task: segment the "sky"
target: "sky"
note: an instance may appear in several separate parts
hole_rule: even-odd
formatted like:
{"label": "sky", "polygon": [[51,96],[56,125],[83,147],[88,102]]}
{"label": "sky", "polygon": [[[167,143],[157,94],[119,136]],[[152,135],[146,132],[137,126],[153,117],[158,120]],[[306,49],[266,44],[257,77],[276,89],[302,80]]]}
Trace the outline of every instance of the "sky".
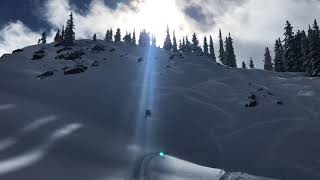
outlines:
{"label": "sky", "polygon": [[61,28],[65,23],[70,12],[74,12],[77,39],[92,38],[93,33],[97,33],[98,38],[103,39],[105,33],[108,28],[121,28],[123,34],[127,31],[139,30],[145,28],[157,37],[157,44],[162,46],[165,36],[165,31],[168,24],[172,34],[174,30],[178,40],[187,34],[191,40],[191,35],[196,32],[200,41],[202,41],[204,36],[212,35],[215,45],[215,50],[218,51],[218,32],[220,27],[224,37],[230,32],[233,38],[238,64],[244,61],[248,62],[250,57],[253,57],[256,65],[261,68],[263,65],[263,56],[265,47],[269,46],[272,50],[275,39],[283,36],[283,30],[286,20],[290,21],[294,27],[295,32],[299,29],[307,29],[308,25],[313,23],[314,19],[319,18],[320,12],[320,0],[1,0],[0,13],[0,55],[11,52],[15,49],[36,44],[42,32],[47,32],[49,42],[52,41],[57,28]]}

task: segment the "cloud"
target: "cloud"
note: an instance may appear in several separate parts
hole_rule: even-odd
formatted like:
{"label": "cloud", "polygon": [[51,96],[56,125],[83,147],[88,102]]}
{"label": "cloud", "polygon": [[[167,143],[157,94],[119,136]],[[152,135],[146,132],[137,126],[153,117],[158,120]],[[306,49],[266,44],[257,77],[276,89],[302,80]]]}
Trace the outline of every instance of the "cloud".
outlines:
{"label": "cloud", "polygon": [[[237,58],[239,63],[243,60],[247,61],[251,55],[256,61],[257,67],[262,67],[262,62],[264,46],[273,47],[274,40],[282,36],[284,24],[287,19],[292,23],[295,29],[307,29],[308,23],[312,23],[313,19],[318,16],[320,5],[319,0],[270,0],[266,1],[246,0],[140,0],[66,0],[47,0],[42,7],[43,20],[48,23],[53,31],[63,26],[68,18],[69,13],[73,10],[76,27],[76,36],[78,39],[89,38],[96,32],[99,38],[103,38],[106,30],[111,27],[114,29],[120,27],[124,32],[125,30],[132,31],[134,27],[138,31],[144,27],[156,35],[158,44],[161,45],[165,35],[166,24],[176,31],[176,35],[180,38],[185,35],[190,35],[194,32],[197,32],[201,41],[206,33],[213,35],[217,51],[218,28],[221,28],[225,36],[230,31],[234,39]],[[33,32],[20,21],[8,23],[0,32],[0,54],[10,52],[14,49],[25,46],[35,44],[40,36],[40,32]],[[50,40],[55,32],[49,32]],[[80,2],[83,6],[78,6]]]}

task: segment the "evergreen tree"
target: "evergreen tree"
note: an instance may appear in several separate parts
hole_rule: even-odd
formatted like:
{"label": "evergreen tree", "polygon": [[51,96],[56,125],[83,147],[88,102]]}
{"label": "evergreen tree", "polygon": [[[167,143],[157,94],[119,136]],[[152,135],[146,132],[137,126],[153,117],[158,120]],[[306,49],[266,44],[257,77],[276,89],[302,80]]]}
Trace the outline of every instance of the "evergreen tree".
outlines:
{"label": "evergreen tree", "polygon": [[268,47],[265,48],[264,61],[264,69],[270,71],[274,70],[273,69],[272,60],[269,49]]}
{"label": "evergreen tree", "polygon": [[61,42],[63,42],[65,37],[65,29],[63,25],[61,32],[61,36],[60,39],[61,37]]}
{"label": "evergreen tree", "polygon": [[93,36],[93,41],[97,41],[96,32]]}
{"label": "evergreen tree", "polygon": [[243,61],[242,62],[242,67],[243,69],[247,69],[246,63]]}
{"label": "evergreen tree", "polygon": [[201,53],[202,51],[200,47],[199,46],[199,42],[196,34],[194,33],[192,37],[192,47],[191,45],[192,49],[192,52],[197,53]]}
{"label": "evergreen tree", "polygon": [[156,39],[155,35],[153,35],[151,41],[152,46],[155,47],[156,47]]}
{"label": "evergreen tree", "polygon": [[61,42],[61,38],[60,29],[58,29],[56,34],[54,38],[54,42],[57,42],[55,43],[60,42]]}
{"label": "evergreen tree", "polygon": [[146,32],[145,28],[144,31],[143,29],[140,33],[139,42],[139,46],[144,47],[150,46],[150,42],[151,38],[150,39],[150,34]]}
{"label": "evergreen tree", "polygon": [[250,57],[249,66],[251,69],[254,69],[255,67],[252,57]]}
{"label": "evergreen tree", "polygon": [[319,27],[316,20],[315,20],[313,25],[313,29],[310,38],[310,45],[309,43],[310,50],[309,61],[310,65],[310,69],[308,69],[308,72],[307,72],[309,76],[318,77],[320,76],[320,32]]}
{"label": "evergreen tree", "polygon": [[121,32],[120,28],[118,28],[114,37],[115,41],[113,42],[117,42],[116,43],[121,41]]}
{"label": "evergreen tree", "polygon": [[219,29],[219,46],[220,44],[219,53],[219,59],[222,64],[226,65],[225,58],[224,44],[223,43],[221,29]]}
{"label": "evergreen tree", "polygon": [[181,50],[179,51],[185,52],[186,50],[186,46],[185,37],[183,37]]}
{"label": "evergreen tree", "polygon": [[64,39],[64,44],[68,46],[73,45],[75,38],[74,28],[75,28],[73,16],[73,12],[72,14],[71,12],[69,20],[67,22],[66,28],[64,34],[65,32]]}
{"label": "evergreen tree", "polygon": [[182,51],[183,48],[181,38],[179,41],[179,51],[181,51],[182,53],[183,49]]}
{"label": "evergreen tree", "polygon": [[215,54],[213,40],[211,35],[210,38],[210,46],[209,44],[210,50],[210,58],[215,62],[216,62],[216,58]]}
{"label": "evergreen tree", "polygon": [[285,34],[284,32],[285,37],[284,42],[284,51],[285,49],[284,58],[284,63],[286,71],[293,72],[295,71],[296,64],[297,62],[295,48],[296,48],[295,45],[294,37],[293,28],[289,21],[286,21]]}
{"label": "evergreen tree", "polygon": [[177,43],[176,36],[175,35],[175,31],[173,31],[173,42],[172,49],[175,53],[176,52],[178,51],[178,47],[176,46],[178,46]]}
{"label": "evergreen tree", "polygon": [[187,35],[186,37],[186,43],[185,48],[185,52],[191,53],[192,51],[192,47],[190,41],[189,42]]}
{"label": "evergreen tree", "polygon": [[274,49],[275,53],[274,64],[274,68],[276,72],[284,72],[285,70],[283,56],[284,58],[284,48],[281,42],[281,41],[280,37],[278,40],[276,40]]}
{"label": "evergreen tree", "polygon": [[128,44],[131,44],[132,42],[131,33],[126,32],[126,34],[123,39],[124,42]]}
{"label": "evergreen tree", "polygon": [[136,35],[135,30],[134,28],[132,40],[131,44],[135,46],[136,44]]}
{"label": "evergreen tree", "polygon": [[226,39],[226,45],[225,43],[226,48],[225,55],[225,61],[227,66],[236,68],[237,66],[235,52],[234,54],[233,39],[232,40],[231,35],[229,32],[229,36]]}
{"label": "evergreen tree", "polygon": [[40,39],[42,44],[46,44],[47,40],[46,39],[47,37],[45,32],[43,32],[41,38],[42,39]]}
{"label": "evergreen tree", "polygon": [[293,69],[296,72],[304,72],[303,64],[304,64],[303,46],[303,40],[306,36],[305,32],[303,31],[298,30],[295,36],[294,35],[295,51],[296,58],[295,56],[296,61],[295,65]]}
{"label": "evergreen tree", "polygon": [[209,52],[207,38],[205,35],[204,39],[203,48],[204,55],[209,57]]}
{"label": "evergreen tree", "polygon": [[108,40],[112,42],[113,40],[113,30],[111,28],[109,31],[109,35]]}
{"label": "evergreen tree", "polygon": [[310,24],[309,26],[308,35],[305,36],[307,37],[303,37],[302,40],[302,46],[303,62],[303,71],[306,72],[307,75],[311,75],[311,67],[310,54],[311,46],[310,48],[311,42],[311,38],[313,33],[313,29],[312,31]]}
{"label": "evergreen tree", "polygon": [[172,50],[173,46],[171,41],[169,27],[167,27],[166,36],[166,38],[164,42],[163,48],[166,50]]}

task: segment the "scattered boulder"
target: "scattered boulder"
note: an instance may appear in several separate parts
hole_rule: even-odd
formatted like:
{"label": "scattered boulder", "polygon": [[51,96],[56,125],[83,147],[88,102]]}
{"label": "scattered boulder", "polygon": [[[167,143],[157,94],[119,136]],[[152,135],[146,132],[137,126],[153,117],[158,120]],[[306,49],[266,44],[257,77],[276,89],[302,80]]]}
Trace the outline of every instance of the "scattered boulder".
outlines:
{"label": "scattered boulder", "polygon": [[65,70],[64,71],[64,75],[68,75],[77,74],[85,72],[88,68],[86,66],[82,65],[78,65],[72,68],[69,68]]}
{"label": "scattered boulder", "polygon": [[100,45],[96,45],[92,48],[90,49],[93,51],[105,51],[105,46]]}
{"label": "scattered boulder", "polygon": [[72,48],[70,47],[64,47],[64,48],[57,50],[56,54],[57,53],[58,54],[64,51],[72,50]]}
{"label": "scattered boulder", "polygon": [[41,50],[34,52],[32,59],[33,60],[37,60],[41,59],[45,56],[45,52],[42,48]]}
{"label": "scattered boulder", "polygon": [[63,43],[58,43],[54,44],[54,47],[59,47],[63,45]]}
{"label": "scattered boulder", "polygon": [[96,67],[100,65],[101,64],[97,61],[94,61],[91,65],[91,66]]}
{"label": "scattered boulder", "polygon": [[62,54],[60,55],[55,57],[55,59],[59,59],[70,60],[81,59],[82,56],[85,55],[84,51],[82,50],[76,50],[78,51],[68,52],[64,54]]}
{"label": "scattered boulder", "polygon": [[258,105],[258,102],[255,100],[251,100],[250,103],[245,105],[247,107],[254,107]]}
{"label": "scattered boulder", "polygon": [[277,105],[283,105],[285,104],[281,101],[277,101],[277,103],[276,101]]}
{"label": "scattered boulder", "polygon": [[114,48],[113,48],[109,50],[109,52],[113,52],[117,50]]}
{"label": "scattered boulder", "polygon": [[248,99],[255,100],[256,100],[256,95],[252,94],[252,95],[248,97]]}
{"label": "scattered boulder", "polygon": [[147,109],[145,115],[145,117],[149,117],[152,116],[151,110]]}
{"label": "scattered boulder", "polygon": [[171,54],[169,58],[170,60],[174,59],[175,55],[173,54],[172,55]]}
{"label": "scattered boulder", "polygon": [[13,51],[12,54],[16,53],[21,52],[24,50],[22,49],[17,49]]}
{"label": "scattered boulder", "polygon": [[49,71],[45,72],[37,76],[37,78],[42,79],[46,78],[47,77],[53,76],[54,75],[54,71]]}
{"label": "scattered boulder", "polygon": [[171,68],[171,66],[169,65],[167,65],[166,68]]}
{"label": "scattered boulder", "polygon": [[141,58],[140,56],[137,61],[138,62],[142,62],[143,60],[142,56]]}

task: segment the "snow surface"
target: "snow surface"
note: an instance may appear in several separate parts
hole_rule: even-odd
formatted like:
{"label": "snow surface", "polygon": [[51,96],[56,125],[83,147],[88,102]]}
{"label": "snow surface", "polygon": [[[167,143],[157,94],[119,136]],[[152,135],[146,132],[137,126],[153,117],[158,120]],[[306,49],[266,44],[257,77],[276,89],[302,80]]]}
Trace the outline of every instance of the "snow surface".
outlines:
{"label": "snow surface", "polygon": [[[22,52],[4,55],[0,60],[0,179],[13,180],[27,179],[56,180],[153,179],[218,179],[222,180],[245,179],[265,179],[258,176],[278,179],[320,179],[320,145],[317,140],[320,134],[320,86],[318,78],[308,78],[296,73],[280,73],[257,70],[234,69],[225,67],[211,61],[205,57],[169,52],[162,49],[134,47],[122,43],[116,44],[103,41],[79,40],[72,49],[58,54],[82,49],[85,53],[81,59],[71,61],[55,59],[57,51],[63,47],[56,47],[52,44],[26,47]],[[77,65],[85,65],[89,69],[82,74],[64,75],[62,68],[69,69]],[[38,60],[31,60],[34,52],[44,48],[45,58]],[[250,95],[255,95],[258,105],[254,107],[245,107],[250,101]],[[41,79],[36,76],[49,71],[54,72],[53,76]],[[153,154],[163,150],[169,154],[164,159]],[[106,51],[91,51],[96,44],[104,47]],[[146,110],[151,110],[152,116],[146,117]],[[253,176],[243,173],[224,173],[226,172],[245,172],[257,176]],[[91,66],[96,60],[100,66]]]}

